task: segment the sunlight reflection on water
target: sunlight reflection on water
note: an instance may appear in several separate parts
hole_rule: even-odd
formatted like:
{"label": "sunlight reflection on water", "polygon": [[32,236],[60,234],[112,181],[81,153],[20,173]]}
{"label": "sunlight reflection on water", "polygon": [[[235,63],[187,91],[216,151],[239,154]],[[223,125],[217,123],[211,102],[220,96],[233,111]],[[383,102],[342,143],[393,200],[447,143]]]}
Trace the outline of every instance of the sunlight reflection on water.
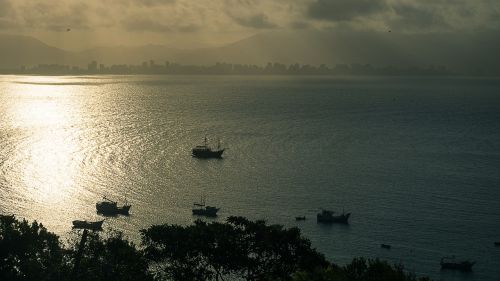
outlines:
{"label": "sunlight reflection on water", "polygon": [[[498,208],[500,152],[500,117],[499,80],[462,79],[376,78],[145,76],[47,77],[0,76],[0,211],[40,221],[50,230],[65,237],[71,229],[71,221],[76,219],[97,220],[95,204],[104,195],[119,201],[126,199],[132,204],[131,216],[107,219],[103,228],[119,230],[137,242],[138,230],[158,223],[189,224],[195,219],[191,213],[192,203],[205,194],[210,205],[221,207],[219,222],[231,215],[239,215],[300,228],[318,249],[335,262],[344,263],[356,256],[379,257],[395,262],[401,262],[417,272],[440,278],[439,257],[453,253],[477,259],[477,281],[498,275],[498,251],[492,247],[492,237],[498,235],[500,212]],[[221,161],[201,161],[190,156],[190,149],[201,142],[205,134],[220,138],[229,148]],[[351,226],[317,226],[314,218],[319,207],[353,212]],[[380,243],[390,243],[395,247],[390,251],[380,251]],[[307,215],[307,222],[295,222],[296,215]]]}
{"label": "sunlight reflection on water", "polygon": [[[18,208],[24,208],[21,212],[42,221],[51,221],[54,216],[54,211],[64,209],[58,216],[68,217],[79,213],[77,198],[79,191],[76,181],[80,168],[75,158],[81,146],[78,140],[74,138],[75,133],[74,124],[78,122],[79,106],[76,99],[71,99],[75,92],[76,88],[69,89],[63,86],[42,84],[35,83],[57,83],[67,80],[67,78],[49,77],[29,77],[22,81],[27,83],[12,83],[5,89],[9,104],[4,109],[4,113],[7,118],[10,127],[16,130],[19,140],[8,159],[12,169],[5,171],[5,178],[16,191],[15,192],[25,201],[34,203],[23,204]],[[67,206],[75,206],[68,210]]]}

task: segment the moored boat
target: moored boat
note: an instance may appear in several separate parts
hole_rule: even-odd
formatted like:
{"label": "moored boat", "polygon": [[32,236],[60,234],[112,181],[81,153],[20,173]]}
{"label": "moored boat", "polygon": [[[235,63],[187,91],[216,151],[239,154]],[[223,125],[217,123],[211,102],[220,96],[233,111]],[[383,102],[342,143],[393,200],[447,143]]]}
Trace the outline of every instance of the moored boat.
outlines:
{"label": "moored boat", "polygon": [[217,212],[221,209],[211,206],[209,206],[205,205],[205,200],[203,199],[198,203],[194,203],[194,208],[193,206],[192,213],[193,215],[211,217],[215,217],[217,216]]}
{"label": "moored boat", "polygon": [[381,244],[381,248],[388,249],[388,250],[391,249],[391,245],[385,244]]}
{"label": "moored boat", "polygon": [[467,272],[472,270],[472,266],[476,263],[475,262],[467,260],[462,261],[458,261],[453,257],[443,257],[440,262],[441,268],[441,269],[445,269],[456,270]]}
{"label": "moored boat", "polygon": [[122,206],[118,206],[116,202],[106,198],[107,197],[103,197],[103,201],[96,203],[96,207],[97,213],[104,215],[112,216],[120,214],[125,215],[129,215],[129,211],[131,207],[132,206],[126,203]]}
{"label": "moored boat", "polygon": [[92,222],[79,220],[74,220],[73,222],[72,220],[73,228],[78,229],[101,230],[102,230],[102,225],[104,221],[104,220]]}
{"label": "moored boat", "polygon": [[322,212],[317,214],[317,222],[320,223],[333,223],[348,224],[348,220],[351,214],[349,213],[345,213],[343,210],[342,214],[338,215],[339,216],[334,215],[334,212],[329,210],[322,210]]}
{"label": "moored boat", "polygon": [[306,217],[304,216],[298,216],[294,218],[297,220],[295,221],[299,221],[306,220]]}
{"label": "moored boat", "polygon": [[205,144],[197,146],[192,149],[192,156],[198,158],[222,158],[222,155],[225,149],[220,147],[220,140],[216,149],[212,149],[207,143],[207,139],[205,136],[204,143]]}

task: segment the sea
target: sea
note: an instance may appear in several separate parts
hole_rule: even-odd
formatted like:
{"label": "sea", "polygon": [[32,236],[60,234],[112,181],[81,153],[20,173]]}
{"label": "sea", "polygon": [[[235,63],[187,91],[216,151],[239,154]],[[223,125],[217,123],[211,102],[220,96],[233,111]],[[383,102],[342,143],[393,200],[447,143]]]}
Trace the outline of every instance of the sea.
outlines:
{"label": "sea", "polygon": [[[140,245],[140,230],[155,224],[192,224],[195,219],[191,211],[194,202],[204,198],[207,204],[220,207],[219,217],[210,220],[222,222],[229,216],[243,216],[289,227],[298,227],[314,247],[335,264],[347,264],[355,257],[378,258],[403,266],[418,276],[429,276],[437,280],[500,280],[500,248],[493,244],[500,239],[500,79],[463,77],[356,77],[288,76],[0,76],[0,213],[38,221],[64,239],[72,240],[79,234],[70,228],[73,220],[100,220],[94,205],[104,197],[132,204],[130,215],[105,219],[105,231],[120,231]],[[226,149],[222,159],[196,159],[191,156],[192,147],[202,144],[206,136],[210,145],[216,146],[219,140]],[[458,259],[477,261],[471,273],[440,271],[440,257],[453,255]],[[351,213],[349,225],[317,225],[316,214],[322,209]],[[296,221],[295,216],[306,216],[306,221]],[[381,244],[391,244],[391,250],[381,248]]]}

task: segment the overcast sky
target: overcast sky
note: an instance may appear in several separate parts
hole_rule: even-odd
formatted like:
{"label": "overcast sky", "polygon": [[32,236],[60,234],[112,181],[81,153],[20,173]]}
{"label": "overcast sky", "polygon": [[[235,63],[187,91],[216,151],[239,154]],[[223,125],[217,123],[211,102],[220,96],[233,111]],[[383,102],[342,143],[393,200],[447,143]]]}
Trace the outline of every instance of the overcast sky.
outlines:
{"label": "overcast sky", "polygon": [[412,33],[447,32],[454,33],[500,29],[500,0],[494,0],[83,0],[47,0],[43,1],[25,0],[0,0],[0,33],[32,35],[50,44],[69,49],[81,49],[99,45],[140,45],[149,43],[191,48],[224,44],[264,31],[287,31],[299,29],[385,31]]}

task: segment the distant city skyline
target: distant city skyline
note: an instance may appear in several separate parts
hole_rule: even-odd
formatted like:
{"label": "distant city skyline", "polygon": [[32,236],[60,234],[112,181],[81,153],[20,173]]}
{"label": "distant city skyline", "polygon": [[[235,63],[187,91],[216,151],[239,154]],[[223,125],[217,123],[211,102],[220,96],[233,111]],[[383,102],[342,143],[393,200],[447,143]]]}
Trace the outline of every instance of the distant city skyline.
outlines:
{"label": "distant city skyline", "polygon": [[[85,67],[55,64],[41,64],[33,66],[22,66],[18,68],[6,69],[0,70],[0,74],[35,74],[58,75],[106,74],[155,74],[186,75],[464,75],[464,73],[453,72],[443,65],[415,66],[405,66],[407,67],[389,65],[381,66],[377,66],[369,64],[338,64],[334,66],[329,66],[325,64],[318,65],[300,64],[297,63],[288,65],[276,62],[269,62],[265,65],[245,64],[219,63],[211,65],[185,65],[168,61],[161,63],[150,60],[145,61],[140,64],[119,64],[107,65],[93,61]],[[480,75],[486,75],[488,74],[479,72],[471,74]]]}
{"label": "distant city skyline", "polygon": [[[263,68],[268,62],[289,65],[306,65],[319,66],[323,64],[332,67],[339,65],[370,65],[376,68],[384,68],[401,69],[406,75],[409,69],[414,69],[446,68],[449,73],[465,75],[500,75],[500,58],[497,54],[500,44],[500,40],[495,40],[497,33],[493,31],[487,32],[466,33],[459,35],[447,33],[409,34],[394,32],[315,32],[305,31],[287,32],[269,31],[234,43],[212,48],[182,49],[175,49],[160,45],[145,45],[134,47],[123,46],[94,48],[79,52],[64,50],[47,44],[34,37],[14,35],[0,35],[0,72],[7,73],[18,72],[20,68],[31,69],[36,65],[39,69],[37,73],[42,69],[52,69],[51,73],[68,72],[54,69],[60,66],[77,67],[85,70],[89,62],[94,60],[107,66],[120,65],[134,66],[146,61],[154,60],[161,65],[168,61],[184,65],[209,67],[218,63],[227,63],[235,65],[255,65]],[[117,71],[115,66],[113,73],[143,73],[140,67],[131,71]],[[71,73],[83,73],[79,70]]]}

